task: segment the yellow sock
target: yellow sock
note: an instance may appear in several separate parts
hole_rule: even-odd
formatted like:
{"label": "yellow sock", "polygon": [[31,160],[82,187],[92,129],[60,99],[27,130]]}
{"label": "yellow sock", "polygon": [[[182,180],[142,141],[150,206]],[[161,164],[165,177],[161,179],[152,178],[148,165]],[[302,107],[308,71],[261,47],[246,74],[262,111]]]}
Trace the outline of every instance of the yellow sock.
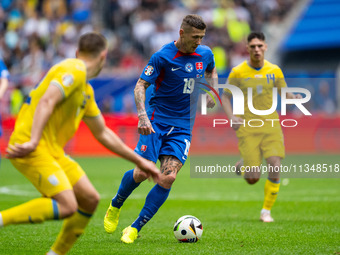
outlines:
{"label": "yellow sock", "polygon": [[84,230],[91,218],[92,214],[85,212],[84,210],[78,209],[72,216],[64,220],[64,222],[61,230],[56,240],[51,249],[53,251],[60,255],[65,254],[68,252],[76,241],[84,231]]}
{"label": "yellow sock", "polygon": [[41,198],[34,199],[28,202],[8,209],[1,212],[3,224],[4,226],[12,224],[29,223],[40,223],[46,220],[59,219],[59,211],[57,203],[54,199],[41,197]]}
{"label": "yellow sock", "polygon": [[263,209],[269,210],[270,211],[275,202],[279,191],[280,183],[281,182],[277,183],[270,181],[272,180],[267,179],[265,184],[264,193],[265,194],[264,199]]}

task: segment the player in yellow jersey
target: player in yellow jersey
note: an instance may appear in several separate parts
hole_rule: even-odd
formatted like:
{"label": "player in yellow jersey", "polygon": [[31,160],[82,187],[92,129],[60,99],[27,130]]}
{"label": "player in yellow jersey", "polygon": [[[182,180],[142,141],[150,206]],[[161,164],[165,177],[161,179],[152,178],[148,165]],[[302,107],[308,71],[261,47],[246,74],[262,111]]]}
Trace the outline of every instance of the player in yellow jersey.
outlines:
{"label": "player in yellow jersey", "polygon": [[27,223],[38,223],[47,220],[66,219],[57,239],[47,254],[66,254],[84,230],[96,208],[99,201],[99,195],[81,167],[75,161],[65,154],[63,148],[67,142],[75,134],[81,120],[85,122],[96,139],[108,149],[135,163],[156,181],[160,172],[152,163],[144,159],[135,153],[120,140],[115,133],[106,126],[100,111],[95,102],[93,89],[87,81],[97,76],[104,65],[107,53],[106,39],[101,35],[96,33],[87,33],[80,37],[76,54],[77,59],[67,59],[53,66],[43,79],[31,93],[19,113],[7,150],[11,162],[24,176],[28,178],[42,195],[42,197],[0,212],[0,227],[12,224]]}
{"label": "player in yellow jersey", "polygon": [[[260,167],[263,158],[265,158],[269,169],[264,191],[264,203],[261,211],[260,220],[264,222],[273,222],[271,215],[271,209],[276,199],[280,185],[280,177],[279,172],[271,171],[276,167],[280,167],[281,161],[285,156],[285,152],[283,135],[279,121],[270,121],[280,119],[276,111],[266,115],[258,115],[253,113],[248,106],[248,88],[252,88],[252,105],[257,110],[267,110],[272,107],[273,99],[273,88],[276,87],[280,95],[281,88],[286,87],[286,85],[283,74],[280,68],[264,59],[264,54],[267,49],[264,33],[258,32],[252,32],[247,39],[247,49],[250,59],[233,68],[228,78],[228,83],[238,87],[242,90],[244,97],[244,115],[240,116],[234,116],[230,100],[231,96],[230,91],[225,89],[222,96],[223,108],[232,124],[238,138],[238,145],[242,160],[236,164],[238,170],[249,184],[254,184],[259,180],[261,173]],[[301,98],[301,95],[295,95],[291,93],[287,93],[287,98]]]}

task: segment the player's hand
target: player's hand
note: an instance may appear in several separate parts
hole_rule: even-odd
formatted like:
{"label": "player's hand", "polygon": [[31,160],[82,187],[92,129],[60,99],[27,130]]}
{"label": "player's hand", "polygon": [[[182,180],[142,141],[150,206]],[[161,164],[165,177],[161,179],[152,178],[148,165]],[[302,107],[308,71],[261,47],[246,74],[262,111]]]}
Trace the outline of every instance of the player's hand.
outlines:
{"label": "player's hand", "polygon": [[302,99],[302,95],[300,94],[294,94],[294,99]]}
{"label": "player's hand", "polygon": [[139,168],[146,173],[151,176],[152,180],[156,183],[160,180],[160,171],[153,162],[143,159],[138,165]]}
{"label": "player's hand", "polygon": [[213,108],[215,105],[215,101],[213,100],[214,99],[208,96],[207,99],[207,107],[209,108]]}
{"label": "player's hand", "polygon": [[143,115],[139,117],[138,128],[138,133],[144,135],[148,135],[155,132],[147,115]]}
{"label": "player's hand", "polygon": [[19,158],[23,157],[27,155],[36,149],[36,144],[30,141],[22,144],[18,144],[16,143],[13,145],[9,145],[9,146],[6,150],[7,154],[6,155],[7,158]]}
{"label": "player's hand", "polygon": [[238,130],[244,121],[245,120],[241,118],[236,116],[234,116],[230,118],[230,121],[232,125],[232,127],[235,131]]}

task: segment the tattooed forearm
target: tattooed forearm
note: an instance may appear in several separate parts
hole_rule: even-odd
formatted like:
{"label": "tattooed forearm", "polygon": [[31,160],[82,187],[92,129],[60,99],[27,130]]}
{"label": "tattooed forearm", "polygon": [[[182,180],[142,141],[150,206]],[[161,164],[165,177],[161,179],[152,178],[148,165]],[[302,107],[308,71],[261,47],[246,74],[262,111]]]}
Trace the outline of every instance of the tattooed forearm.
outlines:
{"label": "tattooed forearm", "polygon": [[210,71],[205,71],[205,77],[210,86],[215,87],[216,84],[217,86],[217,82],[218,76],[216,68],[215,67]]}
{"label": "tattooed forearm", "polygon": [[149,83],[144,80],[140,78],[138,80],[134,90],[135,101],[138,115],[138,117],[145,116],[146,116],[145,103],[145,94],[146,90],[150,85],[150,83]]}
{"label": "tattooed forearm", "polygon": [[206,69],[205,73],[205,78],[218,78],[218,76],[216,68],[214,67],[211,71],[207,71]]}

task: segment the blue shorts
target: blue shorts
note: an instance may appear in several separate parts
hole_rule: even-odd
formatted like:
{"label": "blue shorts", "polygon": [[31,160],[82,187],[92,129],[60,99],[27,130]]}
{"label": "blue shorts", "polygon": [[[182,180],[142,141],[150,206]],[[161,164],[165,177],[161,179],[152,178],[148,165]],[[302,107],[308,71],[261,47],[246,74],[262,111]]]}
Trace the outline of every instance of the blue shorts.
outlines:
{"label": "blue shorts", "polygon": [[161,155],[171,155],[176,157],[182,162],[183,166],[187,158],[190,146],[191,138],[191,134],[190,129],[186,129],[164,124],[153,122],[151,122],[152,126],[156,133],[153,133],[149,135],[141,135],[138,143],[135,149],[135,152],[144,158],[145,158],[156,163],[158,159]]}

